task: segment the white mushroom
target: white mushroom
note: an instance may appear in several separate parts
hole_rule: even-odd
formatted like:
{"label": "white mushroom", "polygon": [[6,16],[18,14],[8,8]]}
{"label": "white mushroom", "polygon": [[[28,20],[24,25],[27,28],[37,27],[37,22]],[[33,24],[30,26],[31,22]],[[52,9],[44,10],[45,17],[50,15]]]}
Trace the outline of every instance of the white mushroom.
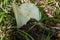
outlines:
{"label": "white mushroom", "polygon": [[24,25],[32,18],[33,18],[39,21],[41,18],[41,13],[39,11],[38,7],[34,5],[35,4],[28,2],[30,3],[24,3],[19,6],[17,6],[17,5],[13,3],[13,5],[12,5],[15,15],[17,23],[17,27],[19,28]]}

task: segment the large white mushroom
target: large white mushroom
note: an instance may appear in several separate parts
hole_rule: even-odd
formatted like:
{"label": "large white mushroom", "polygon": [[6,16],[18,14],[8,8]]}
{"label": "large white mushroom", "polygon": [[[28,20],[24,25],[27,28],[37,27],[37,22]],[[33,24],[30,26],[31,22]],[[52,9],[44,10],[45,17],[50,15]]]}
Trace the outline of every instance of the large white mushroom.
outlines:
{"label": "large white mushroom", "polygon": [[19,6],[17,6],[17,5],[13,3],[12,5],[15,15],[17,23],[17,27],[19,28],[24,25],[32,18],[33,18],[39,21],[41,18],[41,13],[39,11],[38,7],[34,5],[35,4],[28,2],[30,3],[24,3]]}

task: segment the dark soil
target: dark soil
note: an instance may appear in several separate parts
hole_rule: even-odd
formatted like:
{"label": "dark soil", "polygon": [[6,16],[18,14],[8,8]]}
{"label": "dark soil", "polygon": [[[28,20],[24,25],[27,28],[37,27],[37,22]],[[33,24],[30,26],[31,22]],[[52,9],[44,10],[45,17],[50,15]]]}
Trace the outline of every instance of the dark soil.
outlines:
{"label": "dark soil", "polygon": [[[34,26],[30,31],[29,29],[29,27],[30,29],[33,24],[33,22],[38,22],[34,19],[33,19],[29,21],[28,21],[26,25],[25,25],[21,28],[19,29],[23,30],[29,34],[35,39],[33,40],[45,40],[49,32],[52,34],[50,35],[54,34],[51,38],[51,40],[60,40],[60,37],[57,37],[57,34],[59,33],[55,33],[51,31],[50,31],[40,28],[40,26],[38,25]],[[17,30],[13,31],[12,30],[11,36],[12,34],[12,40],[14,40],[15,37],[15,40],[25,40],[24,37],[19,34],[20,33],[14,32]],[[44,33],[43,39],[40,38],[42,38],[42,34]],[[29,30],[29,31],[28,32],[28,30]]]}
{"label": "dark soil", "polygon": [[42,40],[45,40],[49,32],[52,34],[54,34],[51,38],[51,40],[60,40],[60,36],[59,39],[56,34],[57,34],[59,33],[54,33],[51,31],[46,30],[39,27],[39,25],[37,25],[29,31],[28,31],[30,27],[31,29],[32,24],[33,26],[32,22],[37,22],[35,19],[31,19],[31,20],[27,22],[28,23],[21,28],[21,29],[26,31],[28,33],[33,37],[34,37],[35,40],[41,40],[42,35],[44,32],[44,36]]}

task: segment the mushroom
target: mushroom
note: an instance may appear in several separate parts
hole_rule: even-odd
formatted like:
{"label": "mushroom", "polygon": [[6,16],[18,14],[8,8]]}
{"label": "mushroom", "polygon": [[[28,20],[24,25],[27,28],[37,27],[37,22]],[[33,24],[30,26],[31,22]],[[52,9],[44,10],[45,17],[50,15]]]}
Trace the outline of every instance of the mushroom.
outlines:
{"label": "mushroom", "polygon": [[14,3],[12,3],[12,7],[15,15],[17,24],[17,28],[20,28],[24,25],[32,18],[36,19],[38,22],[41,18],[41,13],[39,11],[38,7],[33,4],[34,3],[27,2],[25,3],[23,3],[19,6]]}

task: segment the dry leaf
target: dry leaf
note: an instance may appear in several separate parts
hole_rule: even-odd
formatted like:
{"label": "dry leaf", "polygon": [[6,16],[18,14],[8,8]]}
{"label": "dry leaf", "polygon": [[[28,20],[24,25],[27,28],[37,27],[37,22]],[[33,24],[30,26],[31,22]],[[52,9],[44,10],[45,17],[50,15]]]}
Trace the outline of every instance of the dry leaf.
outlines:
{"label": "dry leaf", "polygon": [[44,10],[48,16],[49,17],[54,17],[55,15],[53,11],[53,9],[52,9],[47,6],[44,8]]}

